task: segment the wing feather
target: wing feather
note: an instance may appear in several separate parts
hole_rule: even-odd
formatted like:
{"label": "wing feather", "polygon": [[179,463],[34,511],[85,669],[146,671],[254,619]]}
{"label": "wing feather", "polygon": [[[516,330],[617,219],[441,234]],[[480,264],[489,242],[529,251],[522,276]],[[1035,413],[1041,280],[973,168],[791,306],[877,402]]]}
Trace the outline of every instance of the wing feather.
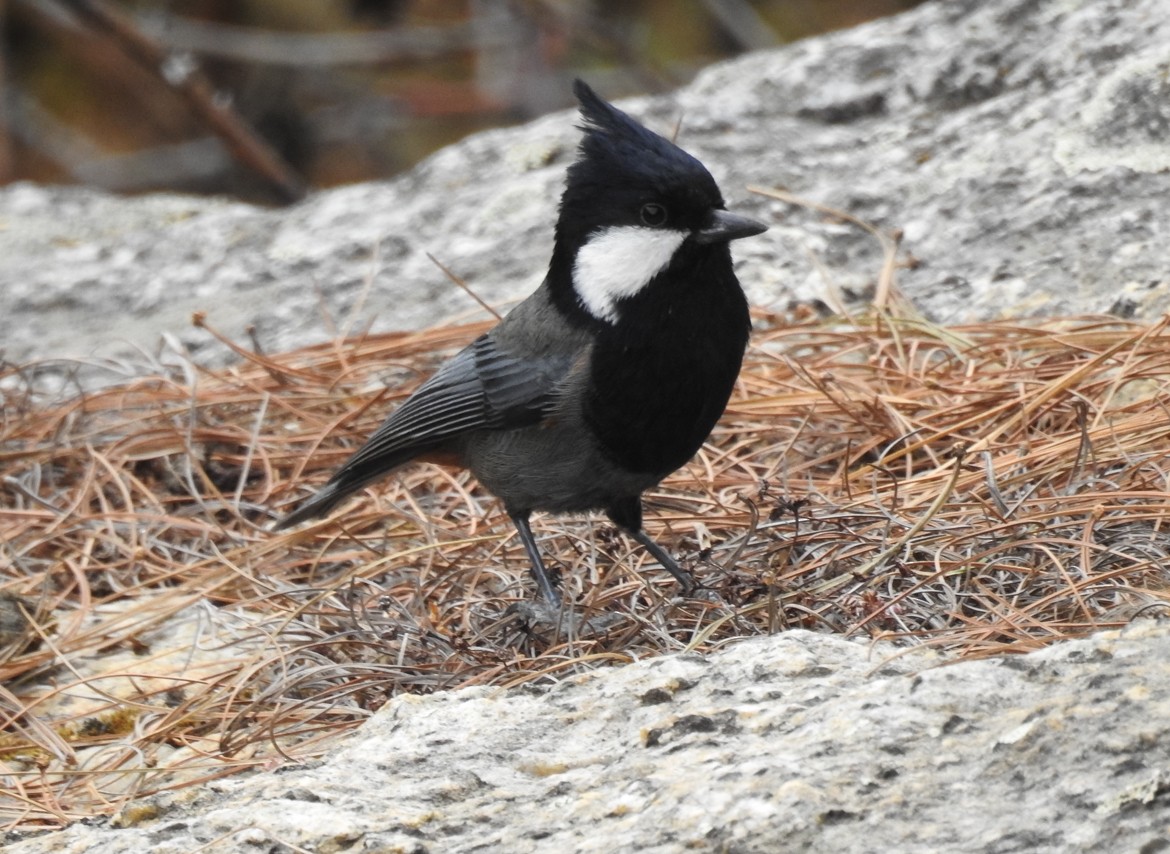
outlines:
{"label": "wing feather", "polygon": [[568,353],[547,354],[537,358],[518,356],[500,347],[490,332],[461,351],[418,388],[337,471],[317,495],[275,525],[278,530],[324,514],[358,489],[419,455],[436,449],[464,434],[485,429],[509,429],[537,423],[555,407],[561,382],[570,370],[572,360]]}

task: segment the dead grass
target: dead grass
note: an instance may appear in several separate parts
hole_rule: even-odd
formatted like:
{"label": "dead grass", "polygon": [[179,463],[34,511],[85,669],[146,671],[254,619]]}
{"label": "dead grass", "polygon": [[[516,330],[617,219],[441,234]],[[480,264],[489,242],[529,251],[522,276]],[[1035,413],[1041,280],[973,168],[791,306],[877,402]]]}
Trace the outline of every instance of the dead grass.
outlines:
{"label": "dead grass", "polygon": [[462,472],[415,465],[350,505],[339,519],[274,536],[265,527],[322,479],[440,359],[487,327],[476,325],[348,340],[274,357],[246,353],[241,366],[221,372],[186,366],[51,400],[35,390],[44,366],[11,367],[3,373],[0,504],[0,760],[0,820],[7,829],[31,829],[114,812],[135,798],[283,759],[310,760],[394,694],[561,678],[585,669],[797,627],[936,646],[960,658],[1022,651],[1124,622],[1167,603],[1170,340],[1165,321],[1150,325],[1091,318],[939,328],[894,308],[854,320],[761,315],[736,396],[714,436],[696,459],[649,497],[648,528],[702,580],[701,594],[680,600],[670,577],[601,522],[543,517],[536,524],[551,567],[558,569],[575,617],[558,627],[525,620],[534,593],[521,546],[499,508]]}

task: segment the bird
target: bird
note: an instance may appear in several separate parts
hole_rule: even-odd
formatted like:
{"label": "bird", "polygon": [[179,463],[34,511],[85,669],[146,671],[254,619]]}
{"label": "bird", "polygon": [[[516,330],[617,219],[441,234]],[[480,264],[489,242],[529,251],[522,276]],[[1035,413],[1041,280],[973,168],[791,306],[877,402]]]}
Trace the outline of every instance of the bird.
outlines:
{"label": "bird", "polygon": [[518,532],[540,592],[550,608],[561,608],[562,599],[547,570],[530,525],[531,513],[575,514],[601,510],[673,575],[686,595],[694,590],[694,578],[643,530],[642,494],[692,459],[724,411],[740,371],[751,328],[748,301],[734,272],[729,243],[765,232],[766,224],[728,210],[715,180],[700,161],[598,96],[583,80],[572,85],[579,104],[582,134],[560,201],[548,271],[540,286],[488,331],[452,357],[412,393],[310,499],[274,524],[279,531],[327,514],[354,493],[410,461],[437,461],[464,467],[500,501]]}

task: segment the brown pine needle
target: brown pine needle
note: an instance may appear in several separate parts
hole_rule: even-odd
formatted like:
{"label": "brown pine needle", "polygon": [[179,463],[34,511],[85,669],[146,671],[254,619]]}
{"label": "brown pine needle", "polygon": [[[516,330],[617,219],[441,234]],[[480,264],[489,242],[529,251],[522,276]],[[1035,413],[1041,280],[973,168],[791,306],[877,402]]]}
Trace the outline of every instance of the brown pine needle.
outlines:
{"label": "brown pine needle", "polygon": [[469,285],[430,253],[426,253],[429,260],[433,263],[455,284],[472,298],[478,304],[498,321],[502,319],[501,315],[491,306],[479,297]]}
{"label": "brown pine needle", "polygon": [[286,758],[310,760],[396,693],[563,678],[590,668],[683,649],[702,650],[785,626],[933,645],[958,658],[1018,652],[1165,611],[1170,602],[1170,335],[1166,322],[1143,325],[1103,317],[978,324],[944,330],[903,312],[890,289],[884,309],[848,321],[763,314],[730,409],[697,459],[648,495],[647,526],[703,584],[697,595],[679,599],[674,581],[603,521],[539,517],[542,546],[573,607],[556,626],[535,622],[527,560],[496,502],[462,471],[410,466],[355,499],[333,520],[280,536],[266,530],[278,513],[323,480],[440,361],[486,329],[487,323],[347,339],[276,356],[237,346],[241,364],[220,372],[193,366],[177,377],[149,374],[80,395],[48,398],[36,390],[38,365],[8,367],[0,376],[6,400],[0,430],[0,603],[17,602],[0,621],[0,751],[11,786],[0,792],[0,827],[30,829],[116,811],[129,800]]}

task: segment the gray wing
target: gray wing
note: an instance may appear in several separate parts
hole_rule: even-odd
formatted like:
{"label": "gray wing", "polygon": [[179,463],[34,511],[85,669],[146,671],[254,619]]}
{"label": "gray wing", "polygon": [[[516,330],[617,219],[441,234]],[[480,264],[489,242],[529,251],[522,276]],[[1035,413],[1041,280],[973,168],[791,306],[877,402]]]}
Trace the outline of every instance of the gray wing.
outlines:
{"label": "gray wing", "polygon": [[555,408],[559,385],[570,370],[572,361],[568,353],[547,354],[537,358],[519,357],[501,348],[489,332],[458,353],[399,406],[358,451],[344,463],[317,495],[276,524],[276,531],[327,513],[350,494],[420,454],[437,449],[458,436],[482,429],[507,429],[538,423]]}

